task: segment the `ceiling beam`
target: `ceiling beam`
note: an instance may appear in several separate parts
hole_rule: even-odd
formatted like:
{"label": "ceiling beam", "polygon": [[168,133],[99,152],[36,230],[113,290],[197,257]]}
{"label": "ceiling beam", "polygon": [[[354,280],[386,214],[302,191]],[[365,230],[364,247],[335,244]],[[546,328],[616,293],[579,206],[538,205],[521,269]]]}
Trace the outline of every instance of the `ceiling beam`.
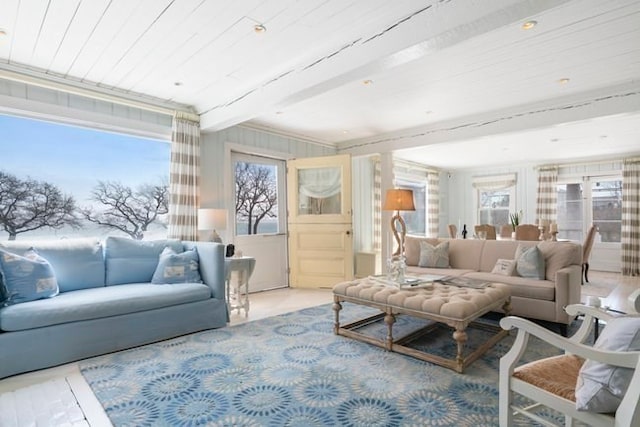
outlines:
{"label": "ceiling beam", "polygon": [[289,106],[349,83],[412,61],[504,26],[525,20],[542,12],[566,3],[571,0],[508,0],[498,2],[494,0],[466,0],[453,2],[432,2],[402,19],[371,34],[365,34],[351,40],[345,40],[339,48],[306,63],[301,63],[284,73],[272,76],[260,84],[222,103],[208,106],[200,105],[196,106],[201,118],[201,129],[213,131],[223,129],[247,121],[265,113],[284,109]]}
{"label": "ceiling beam", "polygon": [[566,96],[521,106],[464,117],[362,139],[347,141],[338,144],[338,152],[359,155],[385,152],[428,145],[460,141],[506,133],[537,129],[573,122],[622,114],[634,114],[640,112],[640,81],[624,84]]}

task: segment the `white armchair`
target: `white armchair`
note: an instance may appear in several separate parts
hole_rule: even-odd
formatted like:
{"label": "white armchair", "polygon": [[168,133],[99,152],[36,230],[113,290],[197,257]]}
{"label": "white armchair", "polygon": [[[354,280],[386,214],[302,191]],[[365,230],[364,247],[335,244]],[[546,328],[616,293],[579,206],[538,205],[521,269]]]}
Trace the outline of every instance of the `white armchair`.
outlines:
{"label": "white armchair", "polygon": [[[596,318],[611,322],[615,317],[595,308],[581,305],[570,305],[565,309],[569,315],[585,314],[582,324],[576,333],[569,338],[558,335],[530,321],[512,316],[504,318],[500,321],[502,328],[508,330],[516,327],[518,331],[512,349],[500,359],[499,394],[499,418],[501,427],[513,426],[515,415],[526,416],[544,425],[551,425],[533,412],[539,405],[547,406],[565,415],[565,426],[573,426],[576,419],[592,426],[640,426],[640,351],[608,351],[584,344],[592,332]],[[618,367],[629,368],[632,372],[628,388],[615,412],[606,414],[576,409],[576,385],[579,372],[585,360],[595,361]],[[564,355],[547,358],[519,366],[519,362],[526,349],[530,336],[534,336],[564,351]],[[527,407],[519,407],[514,404],[514,392],[524,396],[537,403]]]}

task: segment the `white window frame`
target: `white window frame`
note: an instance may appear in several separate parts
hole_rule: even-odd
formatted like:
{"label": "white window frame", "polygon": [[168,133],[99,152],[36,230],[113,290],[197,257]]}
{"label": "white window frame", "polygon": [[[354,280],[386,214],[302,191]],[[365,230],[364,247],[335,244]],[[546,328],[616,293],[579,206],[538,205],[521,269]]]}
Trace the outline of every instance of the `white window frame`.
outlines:
{"label": "white window frame", "polygon": [[[480,204],[481,197],[480,196],[481,192],[492,191],[489,187],[491,183],[502,181],[510,181],[514,183],[510,186],[502,188],[497,188],[493,191],[508,191],[509,195],[509,203],[508,212],[511,213],[517,210],[517,205],[516,201],[517,193],[516,189],[517,183],[517,175],[514,173],[505,174],[477,177],[473,177],[473,185],[475,190],[473,193],[473,200],[475,208],[475,216],[476,224],[481,224],[481,214],[482,208]],[[482,187],[483,183],[487,183],[487,187]],[[505,224],[491,224],[496,226],[500,226]]]}

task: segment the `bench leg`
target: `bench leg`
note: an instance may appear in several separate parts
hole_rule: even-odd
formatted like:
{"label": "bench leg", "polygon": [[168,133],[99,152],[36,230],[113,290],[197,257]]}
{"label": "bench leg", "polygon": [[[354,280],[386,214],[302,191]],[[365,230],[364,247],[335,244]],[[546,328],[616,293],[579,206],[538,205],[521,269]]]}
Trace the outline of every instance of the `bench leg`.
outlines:
{"label": "bench leg", "polygon": [[387,326],[387,328],[386,347],[385,345],[386,350],[391,351],[393,346],[393,340],[392,327],[395,322],[395,316],[391,313],[387,313],[384,318],[384,321]]}
{"label": "bench leg", "polygon": [[464,369],[464,357],[463,353],[464,349],[464,346],[468,339],[468,335],[464,329],[456,329],[453,334],[453,337],[457,344],[457,348],[456,365],[457,363],[456,372],[462,373]]}
{"label": "bench leg", "polygon": [[338,298],[339,297],[334,297],[334,302],[333,306],[334,314],[334,335],[338,335],[339,330],[340,326],[339,321],[339,313],[342,308],[342,306]]}

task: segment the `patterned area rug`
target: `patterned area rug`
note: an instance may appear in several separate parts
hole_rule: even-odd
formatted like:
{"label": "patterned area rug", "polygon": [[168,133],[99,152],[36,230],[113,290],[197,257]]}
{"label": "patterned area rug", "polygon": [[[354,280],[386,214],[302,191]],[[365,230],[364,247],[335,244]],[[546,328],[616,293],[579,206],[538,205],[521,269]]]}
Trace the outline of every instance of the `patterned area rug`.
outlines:
{"label": "patterned area rug", "polygon": [[[331,303],[236,326],[206,331],[87,360],[80,363],[81,371],[115,426],[368,426],[498,426],[498,360],[511,346],[514,337],[506,337],[462,374],[406,356],[387,352],[377,347],[332,334],[333,314]],[[453,358],[455,347],[450,331],[443,328],[428,335],[416,344],[438,354]],[[346,303],[341,313],[341,321],[361,318],[375,311]],[[408,331],[423,326],[424,322],[401,316],[393,329]],[[526,358],[557,354],[557,350],[537,341]],[[473,328],[469,330],[469,347],[485,340],[488,332]],[[563,418],[549,410],[541,410],[540,415],[559,424]],[[384,337],[384,324],[368,326],[368,333]],[[532,422],[522,419],[520,426],[530,426]]]}

